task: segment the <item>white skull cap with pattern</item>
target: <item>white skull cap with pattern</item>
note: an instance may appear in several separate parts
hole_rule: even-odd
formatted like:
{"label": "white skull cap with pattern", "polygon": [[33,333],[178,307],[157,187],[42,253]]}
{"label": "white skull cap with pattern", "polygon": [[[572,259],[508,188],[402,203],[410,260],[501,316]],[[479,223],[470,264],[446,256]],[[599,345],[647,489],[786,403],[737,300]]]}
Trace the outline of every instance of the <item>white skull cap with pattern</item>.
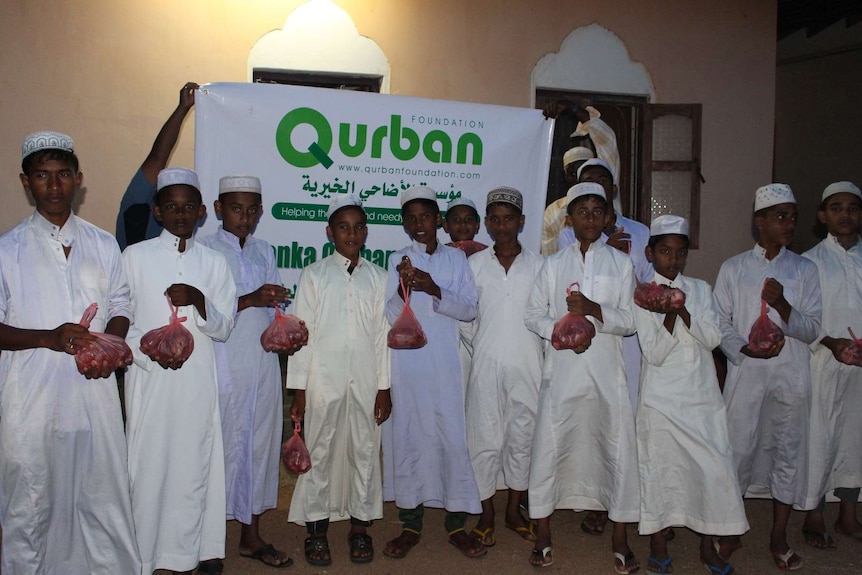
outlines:
{"label": "white skull cap with pattern", "polygon": [[72,138],[65,134],[54,131],[40,131],[29,134],[25,138],[22,145],[22,160],[36,152],[49,149],[54,149],[74,153],[74,144]]}
{"label": "white skull cap with pattern", "polygon": [[327,214],[327,220],[331,219],[336,212],[342,208],[349,206],[356,206],[362,208],[362,202],[359,196],[355,193],[351,193],[346,195],[338,195],[330,202]]}
{"label": "white skull cap with pattern", "polygon": [[571,187],[568,191],[566,196],[567,200],[567,206],[580,197],[587,195],[596,195],[606,200],[607,198],[604,189],[600,184],[593,182],[582,182]]}
{"label": "white skull cap with pattern", "polygon": [[839,182],[836,182],[829,185],[824,189],[821,200],[824,201],[831,196],[840,193],[850,193],[862,199],[862,191],[855,185],[851,182],[847,181],[843,181]]}
{"label": "white skull cap with pattern", "polygon": [[613,172],[609,164],[603,160],[596,158],[588,160],[583,164],[580,167],[577,172],[577,178],[580,180],[582,172],[586,169],[592,166],[599,166],[604,168],[611,174],[611,178],[613,178]]}
{"label": "white skull cap with pattern", "polygon": [[493,203],[507,203],[516,206],[519,210],[523,210],[523,198],[520,191],[511,187],[502,186],[493,189],[488,193],[487,200],[487,204],[489,205]]}
{"label": "white skull cap with pattern", "polygon": [[219,179],[219,195],[234,192],[248,192],[260,194],[262,189],[259,178],[252,176],[225,176]]}
{"label": "white skull cap with pattern", "polygon": [[756,212],[766,208],[785,203],[797,203],[790,186],[779,183],[773,183],[761,187],[756,190],[754,206],[754,211]]}
{"label": "white skull cap with pattern", "polygon": [[577,146],[572,148],[571,148],[564,153],[562,162],[564,168],[574,162],[587,160],[595,158],[594,154],[590,149],[583,147]]}
{"label": "white skull cap with pattern", "polygon": [[665,214],[657,217],[651,222],[650,229],[650,235],[651,237],[669,234],[675,234],[688,236],[690,227],[688,219],[677,215]]}
{"label": "white skull cap with pattern", "polygon": [[200,186],[198,176],[194,171],[184,168],[167,168],[159,172],[157,179],[157,191],[166,187],[174,185],[188,185],[200,191]]}
{"label": "white skull cap with pattern", "polygon": [[436,203],[437,199],[436,192],[431,188],[427,186],[413,186],[404,191],[401,195],[400,202],[402,207],[409,201],[420,199],[430,200]]}
{"label": "white skull cap with pattern", "polygon": [[473,201],[468,198],[464,197],[459,197],[450,201],[447,205],[447,211],[455,207],[460,206],[467,206],[471,208],[478,213],[478,210],[476,205]]}

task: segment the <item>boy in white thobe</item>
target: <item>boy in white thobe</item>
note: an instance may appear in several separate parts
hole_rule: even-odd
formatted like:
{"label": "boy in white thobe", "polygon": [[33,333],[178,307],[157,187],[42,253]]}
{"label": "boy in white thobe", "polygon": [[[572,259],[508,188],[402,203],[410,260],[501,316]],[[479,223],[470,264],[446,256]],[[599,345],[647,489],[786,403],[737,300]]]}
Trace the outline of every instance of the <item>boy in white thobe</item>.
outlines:
{"label": "boy in white thobe", "polygon": [[235,325],[227,341],[214,343],[218,370],[220,412],[225,454],[226,516],[228,520],[237,520],[242,524],[239,547],[240,556],[254,559],[275,567],[288,566],[293,562],[261,537],[259,531],[260,514],[277,506],[279,459],[283,420],[281,371],[277,354],[265,352],[259,339],[274,318],[273,307],[287,301],[288,291],[282,286],[271,244],[251,236],[263,211],[260,180],[252,176],[225,176],[219,180],[219,196],[213,205],[222,225],[215,234],[200,239],[201,244],[221,253],[225,258],[235,281],[238,297]]}
{"label": "boy in white thobe", "polygon": [[543,258],[521,245],[517,238],[524,221],[522,194],[514,188],[501,187],[488,192],[485,223],[495,242],[492,248],[475,254],[468,259],[479,294],[477,315],[473,323],[462,326],[462,336],[472,348],[472,367],[467,390],[466,404],[467,440],[483,510],[478,524],[471,532],[487,546],[495,544],[495,513],[492,498],[498,489],[509,489],[504,525],[530,541],[535,541],[535,524],[522,517],[518,506],[526,503],[526,493],[529,481],[530,454],[534,427],[543,354],[543,341],[524,326],[523,316],[529,294],[542,266]]}
{"label": "boy in white thobe", "polygon": [[[529,486],[529,516],[538,520],[537,540],[529,562],[536,566],[547,566],[553,562],[549,519],[555,509],[582,509],[606,511],[615,523],[612,547],[617,572],[631,573],[640,567],[627,542],[625,523],[637,521],[639,516],[638,487],[634,417],[628,395],[622,353],[622,339],[635,331],[631,302],[635,285],[631,260],[627,255],[599,240],[606,221],[608,205],[603,187],[599,183],[585,182],[574,185],[569,191],[568,217],[576,233],[577,242],[546,259],[528,301],[525,316],[527,328],[549,341],[556,322],[568,312],[589,317],[597,332],[591,342],[578,350],[546,348],[532,453]],[[580,289],[567,297],[567,287],[578,281]]]}
{"label": "boy in white thobe", "polygon": [[36,212],[0,237],[0,429],[0,523],[2,527],[2,572],[19,575],[50,573],[69,575],[138,575],[140,567],[129,496],[125,442],[114,368],[80,374],[73,356],[81,345],[94,339],[87,329],[77,323],[90,303],[100,307],[89,329],[124,337],[132,314],[128,287],[116,241],[108,233],[73,215],[71,207],[82,181],[71,138],[57,132],[37,132],[24,139],[21,182],[36,202]]}
{"label": "boy in white thobe", "polygon": [[367,218],[357,195],[337,197],[329,206],[327,234],[336,246],[334,254],[303,269],[297,293],[295,314],[305,322],[309,333],[308,345],[294,354],[288,363],[287,386],[296,390],[291,411],[294,420],[305,419],[305,439],[313,464],[308,473],[299,476],[287,520],[306,526],[309,536],[305,542],[305,558],[311,565],[326,566],[332,562],[327,535],[329,521],[351,519],[349,559],[357,563],[370,563],[374,555],[372,540],[366,531],[372,520],[382,518],[382,482],[380,464],[380,424],[388,418],[391,407],[389,391],[389,354],[385,339],[389,329],[384,310],[386,275],[384,270],[360,256],[368,234]]}
{"label": "boy in white thobe", "polygon": [[862,541],[862,527],[856,515],[856,505],[862,484],[862,449],[858,446],[862,434],[862,367],[846,364],[841,358],[842,352],[851,342],[848,326],[858,335],[862,335],[862,249],[859,236],[862,193],[852,182],[837,182],[825,187],[818,213],[819,221],[826,226],[828,234],[824,240],[803,255],[817,264],[823,303],[821,336],[811,347],[814,353],[811,360],[812,388],[811,424],[809,454],[809,496],[807,504],[818,507],[807,514],[803,528],[805,542],[817,548],[833,548],[834,543],[824,524],[825,494],[833,488],[840,501],[839,517],[835,524],[835,531]]}
{"label": "boy in white thobe", "polygon": [[[729,434],[741,492],[745,494],[750,487],[769,489],[773,498],[774,519],[769,548],[776,564],[781,569],[797,569],[802,563],[801,557],[794,553],[786,541],[786,527],[792,505],[806,506],[810,381],[808,345],[818,337],[820,330],[821,300],[816,264],[786,249],[792,240],[797,218],[796,201],[788,185],[771,184],[757,189],[754,203],[758,242],[753,249],[733,257],[722,264],[716,283],[714,294],[719,313],[722,336],[721,347],[729,362],[724,397],[727,408]],[[784,332],[785,338],[765,351],[752,350],[748,344],[748,336],[761,308],[761,300],[769,304],[769,316]],[[738,537],[725,537],[720,540],[722,558],[726,560],[741,544]]]}
{"label": "boy in white thobe", "polygon": [[[225,491],[224,456],[218,398],[218,385],[213,340],[225,341],[230,334],[236,309],[236,288],[224,256],[192,239],[195,227],[204,213],[196,173],[174,167],[160,172],[153,214],[165,226],[161,236],[128,247],[123,254],[136,319],[129,332],[128,342],[135,355],[126,383],[127,433],[132,502],[137,536],[145,575],[159,568],[187,572],[200,564],[199,573],[218,572],[216,559],[224,557],[225,527]],[[158,362],[140,351],[141,336],[166,324],[171,314],[165,295],[187,320],[182,324],[194,337],[194,350],[186,362],[162,359]]]}
{"label": "boy in white thobe", "polygon": [[472,320],[476,315],[477,292],[467,260],[462,251],[439,243],[436,236],[441,217],[434,190],[424,186],[416,186],[404,191],[401,197],[403,226],[414,242],[390,256],[385,316],[393,324],[405,308],[405,301],[398,281],[402,279],[409,290],[410,305],[429,342],[421,349],[394,349],[391,354],[393,416],[383,429],[384,477],[384,499],[396,501],[403,532],[385,545],[384,554],[396,558],[403,558],[419,541],[425,505],[445,508],[447,512],[444,524],[451,544],[468,557],[478,557],[487,553],[481,543],[464,531],[467,513],[480,513],[481,505],[466,442],[463,376],[458,352],[460,323]]}
{"label": "boy in white thobe", "polygon": [[648,309],[635,305],[634,315],[644,359],[640,397],[636,423],[641,501],[639,532],[651,535],[649,571],[668,574],[672,562],[662,530],[675,525],[683,525],[701,534],[700,559],[713,573],[730,573],[733,568],[718,556],[713,546],[713,535],[740,535],[749,529],[734,467],[727,429],[727,418],[711,354],[721,341],[718,316],[709,283],[681,275],[688,256],[688,219],[673,215],[662,215],[652,221],[650,239],[646,254],[655,269],[653,282],[683,291],[686,302],[680,307],[664,305]]}

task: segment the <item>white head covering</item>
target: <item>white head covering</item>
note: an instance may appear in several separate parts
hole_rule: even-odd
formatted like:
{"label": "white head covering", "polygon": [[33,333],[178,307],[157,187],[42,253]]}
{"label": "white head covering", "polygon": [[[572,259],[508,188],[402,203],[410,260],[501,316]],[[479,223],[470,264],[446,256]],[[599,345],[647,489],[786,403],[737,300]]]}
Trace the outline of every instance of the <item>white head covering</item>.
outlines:
{"label": "white head covering", "polygon": [[452,200],[447,204],[447,211],[455,207],[460,206],[467,206],[473,209],[478,215],[478,209],[473,201],[465,197],[460,197]]}
{"label": "white head covering", "polygon": [[562,163],[564,168],[574,162],[592,159],[596,157],[590,149],[583,147],[577,146],[567,150],[564,154]]}
{"label": "white head covering", "polygon": [[840,193],[850,193],[862,199],[862,191],[855,185],[851,182],[847,181],[842,181],[840,182],[836,182],[829,185],[824,189],[822,196],[821,201],[825,201],[830,196]]}
{"label": "white head covering", "polygon": [[346,195],[338,195],[331,201],[327,213],[327,220],[330,220],[333,215],[340,209],[349,206],[356,206],[362,208],[362,202],[359,196],[355,193],[351,193]]}
{"label": "white head covering", "polygon": [[252,176],[225,176],[219,179],[219,195],[234,192],[248,192],[260,194],[262,189],[259,178]]}
{"label": "white head covering", "polygon": [[577,178],[580,179],[582,172],[586,169],[592,166],[600,166],[606,169],[611,175],[611,179],[613,180],[613,172],[609,164],[603,160],[596,158],[587,160],[584,164],[582,164],[579,168],[577,172]]}
{"label": "white head covering", "polygon": [[407,202],[418,199],[423,199],[432,201],[436,203],[437,199],[436,192],[431,188],[427,186],[414,186],[409,188],[402,193],[400,199],[402,208]]}
{"label": "white head covering", "polygon": [[184,168],[167,168],[159,172],[157,179],[157,191],[166,187],[174,185],[188,185],[200,191],[200,186],[198,176],[194,171]]}
{"label": "white head covering", "polygon": [[604,189],[600,184],[593,182],[582,182],[571,187],[568,191],[566,196],[567,200],[566,205],[570,205],[575,200],[586,195],[596,195],[601,197],[606,200],[607,198]]}
{"label": "white head covering", "polygon": [[754,208],[755,212],[766,208],[785,203],[790,203],[797,204],[796,200],[790,187],[787,184],[773,183],[761,187],[756,190]]}
{"label": "white head covering", "polygon": [[523,210],[523,198],[521,192],[515,188],[502,186],[491,190],[488,194],[487,199],[487,205],[494,203],[507,203],[516,206],[519,210]]}
{"label": "white head covering", "polygon": [[688,219],[680,216],[667,214],[659,216],[652,220],[650,227],[650,237],[668,234],[676,234],[688,236],[690,227]]}
{"label": "white head covering", "polygon": [[34,153],[42,150],[53,149],[74,153],[74,144],[71,137],[63,133],[52,131],[40,131],[29,134],[25,138],[22,145],[22,160]]}

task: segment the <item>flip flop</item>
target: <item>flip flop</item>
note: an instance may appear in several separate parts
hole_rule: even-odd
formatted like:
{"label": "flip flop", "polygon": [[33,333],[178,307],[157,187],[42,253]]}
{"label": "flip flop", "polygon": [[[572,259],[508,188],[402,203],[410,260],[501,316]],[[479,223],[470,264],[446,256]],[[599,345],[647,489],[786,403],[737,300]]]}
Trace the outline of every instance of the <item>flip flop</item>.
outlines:
{"label": "flip flop", "polygon": [[832,550],[836,549],[836,544],[833,537],[828,532],[821,532],[811,529],[803,528],[802,533],[806,544],[817,549],[828,550]]}
{"label": "flip flop", "polygon": [[526,541],[535,542],[537,538],[535,531],[536,527],[536,523],[533,521],[531,519],[526,527],[522,526],[517,526],[517,527],[507,523],[504,524],[506,528],[516,532],[519,535]]}
{"label": "flip flop", "polygon": [[370,563],[374,558],[374,550],[371,536],[366,533],[353,533],[348,536],[349,550],[349,557],[351,562],[359,564]]}
{"label": "flip flop", "polygon": [[[530,558],[530,564],[535,567],[540,567],[542,568],[551,566],[554,561],[552,548],[550,545],[540,550],[535,548],[532,550]],[[538,559],[537,563],[533,563],[533,559]]]}
{"label": "flip flop", "polygon": [[[412,548],[418,544],[421,538],[421,534],[415,531],[405,529],[398,537],[388,542],[384,548],[383,552],[386,556],[397,559],[404,558]],[[416,536],[415,539],[404,543],[405,534],[411,534]]]}
{"label": "flip flop", "polygon": [[722,569],[714,565],[707,563],[703,563],[704,567],[711,573],[718,575],[732,575],[735,571],[734,567],[727,561],[724,568]]}
{"label": "flip flop", "polygon": [[[631,550],[630,552],[624,555],[622,553],[614,552],[613,555],[615,559],[614,566],[616,573],[623,575],[628,575],[637,572],[640,568],[639,566],[635,567],[627,567],[628,565],[636,560],[635,555]],[[617,567],[617,560],[621,563],[622,567]]]}
{"label": "flip flop", "polygon": [[217,562],[200,562],[195,572],[196,575],[217,575],[223,573],[224,566],[222,560]]}
{"label": "flip flop", "polygon": [[[672,567],[673,558],[669,556],[663,561],[659,561],[653,557],[649,557],[647,566],[646,570],[652,573],[656,573],[663,575],[673,572],[667,570]],[[651,566],[656,566],[652,569]]]}
{"label": "flip flop", "polygon": [[482,530],[477,528],[473,528],[470,535],[479,540],[481,544],[485,547],[493,547],[496,543],[496,539],[493,526]]}
{"label": "flip flop", "polygon": [[279,553],[272,544],[267,544],[260,547],[255,551],[251,553],[246,553],[240,552],[240,557],[256,560],[270,567],[277,568],[285,568],[293,565],[293,560],[287,556],[283,562],[278,564],[271,563],[264,560],[264,557],[273,557],[279,560]]}
{"label": "flip flop", "polygon": [[[449,543],[455,547],[467,558],[478,558],[484,556],[487,552],[487,548],[481,544],[475,548],[476,539],[472,538],[462,529],[457,529],[450,533],[448,539]],[[459,536],[459,534],[464,536]]]}
{"label": "flip flop", "polygon": [[[773,557],[776,565],[781,571],[794,571],[800,569],[803,565],[802,557],[798,555],[789,547],[788,550],[783,554],[779,554],[773,553]],[[791,566],[791,561],[795,558],[799,561],[792,565]]]}
{"label": "flip flop", "polygon": [[600,526],[598,521],[591,521],[591,519],[595,520],[598,516],[589,514],[594,512],[587,512],[588,514],[581,523],[580,527],[583,532],[595,536],[601,536],[605,531],[605,527],[607,522],[607,518]]}

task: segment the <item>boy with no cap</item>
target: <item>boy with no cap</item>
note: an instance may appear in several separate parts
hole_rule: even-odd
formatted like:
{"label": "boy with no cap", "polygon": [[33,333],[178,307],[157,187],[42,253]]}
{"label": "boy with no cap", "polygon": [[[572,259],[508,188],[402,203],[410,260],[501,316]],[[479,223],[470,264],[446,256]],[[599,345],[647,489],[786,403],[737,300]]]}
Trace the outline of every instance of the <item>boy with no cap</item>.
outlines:
{"label": "boy with no cap", "polygon": [[2,526],[2,571],[15,574],[60,573],[71,575],[129,575],[141,572],[134,532],[122,421],[113,370],[79,373],[73,355],[94,337],[78,321],[91,303],[100,305],[90,329],[124,337],[132,314],[128,285],[116,241],[106,232],[77,217],[71,208],[83,180],[71,138],[58,132],[38,132],[27,136],[23,143],[21,184],[35,202],[36,212],[0,237],[0,418],[0,522]]}
{"label": "boy with no cap", "polygon": [[265,352],[259,339],[274,318],[273,307],[287,301],[289,294],[281,284],[272,246],[252,235],[263,211],[260,179],[253,176],[225,176],[219,180],[219,197],[214,203],[215,214],[223,222],[217,232],[200,240],[201,244],[219,252],[224,256],[236,285],[238,297],[235,323],[228,340],[215,343],[219,388],[219,400],[225,456],[226,518],[241,522],[239,556],[255,559],[274,567],[290,566],[292,560],[264,540],[259,533],[260,514],[277,506],[280,446],[282,435],[282,381],[278,354]]}
{"label": "boy with no cap", "polygon": [[478,308],[476,319],[461,330],[472,349],[472,364],[466,398],[467,441],[482,503],[482,514],[472,534],[488,547],[496,543],[493,497],[498,489],[509,489],[504,525],[529,541],[535,541],[535,524],[522,516],[519,505],[525,504],[529,479],[530,457],[543,353],[542,339],[527,329],[523,322],[524,310],[534,282],[542,266],[543,258],[522,246],[517,239],[524,222],[522,194],[514,188],[500,187],[488,192],[485,224],[495,243],[492,248],[473,255],[468,260],[478,292]]}
{"label": "boy with no cap", "polygon": [[[821,300],[817,268],[813,262],[788,250],[795,230],[797,218],[796,201],[789,186],[782,184],[770,184],[755,191],[754,221],[759,237],[753,249],[728,259],[721,266],[714,291],[722,333],[721,347],[729,361],[724,397],[727,408],[729,434],[741,492],[744,496],[750,487],[769,489],[773,498],[773,521],[769,549],[776,564],[782,571],[801,568],[802,558],[787,545],[786,529],[792,505],[806,507],[810,381],[808,345],[820,334]],[[748,348],[748,334],[760,313],[762,299],[769,305],[769,317],[784,331],[785,339],[762,352]],[[721,557],[725,560],[742,545],[739,537],[723,537],[719,540]]]}
{"label": "boy with no cap", "polygon": [[[135,357],[126,382],[127,430],[132,501],[137,536],[145,574],[161,568],[185,573],[199,565],[199,573],[219,573],[224,555],[226,502],[224,456],[218,396],[218,380],[213,341],[226,341],[232,329],[237,306],[235,282],[223,255],[193,239],[196,226],[205,213],[196,173],[180,167],[161,171],[153,211],[164,227],[160,236],[128,247],[122,256],[129,280],[135,319],[127,338]],[[163,327],[170,315],[165,295],[186,319],[183,325],[194,336],[194,351],[186,362],[156,360],[140,352],[140,338],[152,329]]]}
{"label": "boy with no cap", "polygon": [[467,513],[478,513],[482,510],[466,443],[464,395],[464,384],[458,350],[460,322],[472,321],[476,314],[477,292],[465,255],[461,250],[440,244],[436,238],[441,217],[434,190],[423,185],[404,190],[401,199],[403,225],[414,243],[390,256],[385,317],[393,324],[404,308],[404,298],[399,283],[399,277],[411,291],[410,305],[429,342],[420,349],[397,349],[391,351],[393,416],[383,429],[384,477],[384,499],[397,502],[403,532],[385,546],[384,555],[401,559],[419,542],[425,505],[445,508],[447,512],[444,523],[451,544],[468,557],[478,557],[487,553],[481,543],[464,531]]}
{"label": "boy with no cap", "polygon": [[[533,443],[529,485],[530,516],[538,520],[537,539],[529,562],[535,566],[549,566],[553,561],[549,518],[556,509],[580,509],[607,511],[614,524],[612,543],[615,570],[619,573],[633,573],[639,565],[627,542],[626,524],[639,519],[638,486],[634,417],[628,395],[622,352],[622,339],[635,331],[632,311],[635,282],[631,258],[599,240],[608,217],[608,203],[602,185],[585,181],[569,189],[568,219],[576,233],[575,243],[547,258],[532,290],[525,314],[526,326],[547,341],[551,339],[555,323],[568,312],[589,317],[597,331],[592,341],[575,351],[546,348]],[[579,282],[581,288],[567,296],[567,288],[574,282]]]}
{"label": "boy with no cap", "polygon": [[650,555],[646,570],[657,573],[673,573],[672,562],[662,530],[675,525],[686,526],[701,535],[700,559],[711,573],[729,575],[735,570],[714,549],[713,536],[742,534],[749,529],[734,468],[727,428],[727,418],[713,363],[711,352],[721,341],[718,315],[709,283],[682,275],[688,255],[688,219],[673,215],[662,215],[652,221],[646,256],[655,269],[652,282],[680,290],[686,295],[683,307],[666,304],[650,309],[634,306],[634,315],[644,361],[636,428],[640,485],[640,533],[650,535]]}
{"label": "boy with no cap", "polygon": [[287,386],[296,390],[291,410],[293,420],[305,420],[305,440],[310,453],[312,466],[309,472],[298,477],[287,520],[306,526],[309,536],[305,541],[305,558],[312,566],[328,566],[332,561],[327,534],[329,522],[350,519],[351,525],[348,540],[350,560],[355,563],[369,563],[374,557],[372,538],[366,533],[373,520],[382,518],[382,484],[380,464],[380,425],[388,418],[392,408],[389,387],[389,353],[385,340],[389,329],[384,310],[386,271],[360,256],[368,235],[367,218],[358,196],[351,194],[334,199],[328,210],[327,234],[335,245],[335,253],[303,269],[295,303],[295,314],[305,322],[309,333],[308,345],[297,352],[288,363]]}

